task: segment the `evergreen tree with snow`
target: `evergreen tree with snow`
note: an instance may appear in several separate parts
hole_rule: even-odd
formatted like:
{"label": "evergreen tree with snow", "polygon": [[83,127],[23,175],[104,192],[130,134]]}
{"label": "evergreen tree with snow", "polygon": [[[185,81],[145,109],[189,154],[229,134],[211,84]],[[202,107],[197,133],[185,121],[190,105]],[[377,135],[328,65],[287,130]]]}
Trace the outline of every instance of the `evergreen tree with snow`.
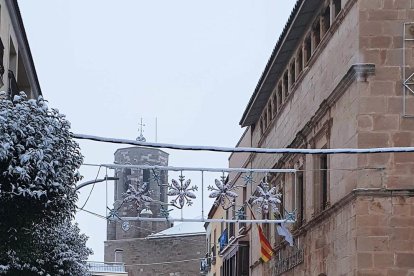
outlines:
{"label": "evergreen tree with snow", "polygon": [[77,194],[74,186],[81,178],[78,170],[83,160],[79,146],[70,136],[70,124],[58,110],[48,108],[46,101],[41,96],[36,100],[30,99],[22,92],[12,100],[0,99],[0,274],[13,275],[87,275],[85,261],[91,252],[85,245],[87,238],[79,233],[78,227],[69,222],[73,218],[76,208]]}

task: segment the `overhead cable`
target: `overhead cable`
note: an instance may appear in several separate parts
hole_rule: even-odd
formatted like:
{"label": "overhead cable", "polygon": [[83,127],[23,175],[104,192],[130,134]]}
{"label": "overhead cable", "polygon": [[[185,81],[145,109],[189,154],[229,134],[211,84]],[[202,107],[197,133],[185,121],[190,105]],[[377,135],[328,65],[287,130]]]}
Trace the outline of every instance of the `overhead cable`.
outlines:
{"label": "overhead cable", "polygon": [[389,153],[414,152],[414,147],[394,147],[372,148],[348,148],[326,149],[314,149],[292,148],[253,148],[239,147],[235,148],[229,147],[205,146],[191,145],[183,145],[162,143],[144,142],[134,140],[114,138],[110,138],[83,134],[76,134],[72,133],[71,136],[76,139],[89,140],[100,142],[120,144],[125,144],[153,148],[164,148],[177,150],[198,151],[223,152],[232,153],[253,153],[276,154],[358,154],[381,153]]}

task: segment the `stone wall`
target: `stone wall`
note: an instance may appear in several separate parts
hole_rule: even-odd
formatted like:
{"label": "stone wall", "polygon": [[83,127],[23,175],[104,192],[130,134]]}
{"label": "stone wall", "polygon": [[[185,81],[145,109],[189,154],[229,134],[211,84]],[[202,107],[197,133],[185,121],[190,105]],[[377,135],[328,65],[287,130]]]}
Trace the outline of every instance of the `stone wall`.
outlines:
{"label": "stone wall", "polygon": [[389,195],[379,196],[371,196],[358,199],[355,207],[357,211],[356,220],[356,251],[357,249],[356,261],[357,273],[362,276],[375,275],[381,276],[390,275],[414,275],[414,194],[412,193],[408,196],[402,192],[396,192],[393,197]]}
{"label": "stone wall", "polygon": [[[205,235],[190,235],[179,237],[170,237],[151,239],[133,239],[113,240],[105,242],[105,261],[113,261],[115,258],[115,249],[123,249],[123,261],[126,265],[129,276],[192,276],[200,274],[200,258],[204,258],[205,252]],[[168,264],[158,264],[156,263],[172,262]]]}
{"label": "stone wall", "polygon": [[[358,117],[358,147],[367,147],[412,146],[414,142],[414,118],[406,118],[402,116],[403,108],[403,79],[402,75],[403,47],[403,24],[414,20],[414,2],[409,0],[381,1],[372,1],[362,0],[358,2],[359,16],[359,46],[361,53],[361,61],[376,64],[375,76],[371,77],[367,83],[360,87],[360,93]],[[382,182],[358,181],[358,187],[407,188],[413,188],[412,176],[414,172],[414,159],[411,153],[360,155],[358,161],[359,167],[383,167],[387,168]],[[414,71],[414,41],[408,41],[406,51],[408,76]],[[410,92],[407,99],[407,113],[414,114],[414,95]],[[406,33],[408,38],[414,38],[414,29]]]}
{"label": "stone wall", "polygon": [[[286,101],[263,134],[258,126],[252,128],[252,142],[254,147],[282,148],[287,147],[322,148],[360,148],[406,146],[414,146],[414,119],[401,116],[403,109],[402,43],[403,23],[414,20],[414,0],[349,0],[343,2],[343,10],[329,32],[322,40],[306,68],[301,72]],[[305,221],[302,226],[295,225],[292,229],[305,251],[305,259],[303,264],[282,275],[318,275],[323,272],[329,275],[407,275],[414,270],[413,226],[413,191],[414,153],[387,154],[332,155],[328,157],[329,168],[328,177],[328,205],[318,211],[318,199],[315,188],[319,183],[316,162],[318,156],[284,155],[252,155],[251,166],[257,168],[304,168]],[[268,275],[272,265],[257,264],[260,248],[256,231],[252,231],[250,237],[253,270],[251,275]],[[281,178],[284,196],[284,206],[289,210],[293,210],[293,177],[284,174]],[[414,41],[410,41],[406,51],[408,76],[414,72]],[[372,67],[350,79],[349,71],[353,64],[364,64]],[[288,250],[280,242],[272,226],[272,240],[278,250],[287,254]],[[406,112],[414,115],[414,95],[408,95]],[[414,29],[406,33],[409,38],[414,38]],[[343,90],[335,99],[330,100],[339,89]],[[256,185],[260,183],[258,175]]]}

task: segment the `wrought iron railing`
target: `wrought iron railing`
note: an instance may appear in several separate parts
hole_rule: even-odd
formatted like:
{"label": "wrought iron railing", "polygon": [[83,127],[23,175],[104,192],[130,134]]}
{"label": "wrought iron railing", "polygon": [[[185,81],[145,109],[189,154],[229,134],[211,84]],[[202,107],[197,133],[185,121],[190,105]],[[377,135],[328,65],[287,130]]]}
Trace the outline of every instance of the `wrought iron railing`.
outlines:
{"label": "wrought iron railing", "polygon": [[88,266],[90,272],[126,272],[125,269],[124,263],[106,262],[87,262],[87,266]]}

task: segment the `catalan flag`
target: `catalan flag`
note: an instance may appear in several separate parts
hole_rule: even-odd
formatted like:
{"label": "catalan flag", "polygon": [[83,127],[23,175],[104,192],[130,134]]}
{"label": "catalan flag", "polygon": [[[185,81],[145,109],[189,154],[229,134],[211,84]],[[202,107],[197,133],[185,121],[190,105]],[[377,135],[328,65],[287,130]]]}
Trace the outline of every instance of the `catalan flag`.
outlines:
{"label": "catalan flag", "polygon": [[[261,258],[265,263],[269,261],[271,258],[273,254],[273,250],[270,243],[264,234],[262,229],[260,225],[258,224],[257,226],[258,228],[260,244],[261,244]],[[256,219],[252,210],[251,209],[250,205],[246,205],[249,207],[253,219]]]}
{"label": "catalan flag", "polygon": [[256,225],[258,226],[259,236],[261,247],[261,258],[263,261],[264,262],[268,262],[271,258],[273,254],[273,250],[269,242],[266,237],[263,233],[263,231],[260,225]]}

